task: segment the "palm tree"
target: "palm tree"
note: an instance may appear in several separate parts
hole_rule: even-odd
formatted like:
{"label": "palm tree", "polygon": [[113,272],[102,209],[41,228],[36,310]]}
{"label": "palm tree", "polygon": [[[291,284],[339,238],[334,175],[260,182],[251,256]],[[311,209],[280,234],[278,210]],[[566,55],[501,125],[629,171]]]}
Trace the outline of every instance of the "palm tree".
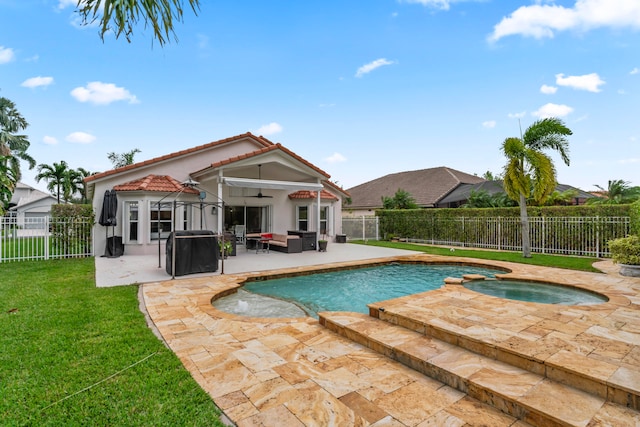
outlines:
{"label": "palm tree", "polygon": [[80,193],[81,197],[81,203],[88,203],[87,192],[87,187],[86,183],[84,179],[96,173],[92,172],[91,172],[81,167],[80,167],[76,170],[81,180],[81,187],[77,189]]}
{"label": "palm tree", "polygon": [[595,186],[603,192],[604,199],[593,199],[592,204],[620,204],[631,203],[639,198],[640,198],[640,188],[630,186],[630,182],[619,179],[621,180],[609,180],[607,190],[596,184]]}
{"label": "palm tree", "polygon": [[[94,0],[85,0],[78,3],[77,9],[85,26],[99,20],[99,36],[104,39],[104,34],[111,31],[115,34],[116,38],[124,34],[125,38],[130,42],[133,29],[140,20],[153,29],[154,38],[162,45],[166,43],[171,35],[175,36],[173,25],[174,20],[183,21],[183,0],[143,0],[120,1]],[[199,0],[187,0],[191,8],[196,15],[199,9]]]}
{"label": "palm tree", "polygon": [[527,212],[527,199],[530,198],[540,205],[554,190],[556,186],[556,171],[552,159],[541,151],[549,149],[557,151],[565,164],[569,165],[567,136],[572,135],[572,131],[558,118],[545,118],[537,121],[527,128],[521,138],[511,137],[505,139],[502,145],[502,150],[507,159],[507,163],[504,168],[504,188],[508,196],[519,203],[520,209],[522,237],[523,257],[530,258],[531,254],[528,217]]}
{"label": "palm tree", "polygon": [[5,175],[0,184],[0,194],[2,194],[2,206],[8,204],[16,184],[21,178],[20,160],[27,161],[31,170],[35,165],[35,160],[26,152],[30,145],[26,135],[16,134],[28,128],[28,123],[24,117],[20,114],[13,102],[6,98],[0,96],[0,174]]}
{"label": "palm tree", "polygon": [[43,179],[48,182],[47,185],[47,189],[57,196],[57,202],[59,205],[60,201],[61,195],[65,196],[65,186],[68,186],[67,182],[69,175],[69,168],[66,162],[63,160],[59,163],[53,163],[53,165],[42,164],[38,165],[38,173],[35,178],[37,183],[38,182]]}

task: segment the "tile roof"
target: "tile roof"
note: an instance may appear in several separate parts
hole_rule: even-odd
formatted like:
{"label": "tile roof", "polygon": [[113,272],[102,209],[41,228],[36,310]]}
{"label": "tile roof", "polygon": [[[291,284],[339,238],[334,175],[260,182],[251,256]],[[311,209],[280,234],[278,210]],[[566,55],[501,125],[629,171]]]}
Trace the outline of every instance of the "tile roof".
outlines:
{"label": "tile roof", "polygon": [[459,185],[464,183],[471,184],[483,182],[483,178],[446,167],[433,168],[411,171],[401,172],[387,175],[362,184],[347,190],[351,195],[352,202],[349,208],[366,208],[373,209],[382,207],[382,196],[393,197],[399,188],[409,193],[420,207],[433,207],[444,197]]}
{"label": "tile roof", "polygon": [[280,143],[276,143],[258,150],[246,153],[216,162],[211,164],[210,167],[204,169],[193,173],[195,175],[209,168],[216,168],[242,160],[254,157],[273,151],[279,150],[301,162],[327,178],[331,178],[329,174],[301,157],[285,147]]}
{"label": "tile roof", "polygon": [[[317,199],[317,191],[301,190],[296,192],[295,192],[288,195],[289,199]],[[320,194],[321,199],[328,200],[338,200],[338,197],[327,191],[323,189]]]}
{"label": "tile roof", "polygon": [[248,132],[246,133],[234,136],[205,144],[165,155],[129,165],[88,176],[84,181],[88,183],[107,176],[139,168],[145,166],[179,157],[206,149],[225,144],[244,138],[251,138],[257,142],[267,147],[274,145],[272,142],[261,136],[256,136]]}
{"label": "tile roof", "polygon": [[138,191],[161,192],[176,192],[182,190],[183,193],[190,194],[200,194],[195,188],[183,187],[182,184],[170,176],[164,175],[148,175],[143,178],[131,181],[118,185],[114,186],[114,190],[119,191]]}

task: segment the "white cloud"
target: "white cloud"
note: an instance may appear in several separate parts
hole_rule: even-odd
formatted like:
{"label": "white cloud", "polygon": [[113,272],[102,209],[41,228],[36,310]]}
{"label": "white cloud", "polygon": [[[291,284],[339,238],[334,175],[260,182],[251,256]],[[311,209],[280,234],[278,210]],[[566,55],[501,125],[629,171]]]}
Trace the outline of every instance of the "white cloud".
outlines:
{"label": "white cloud", "polygon": [[640,163],[640,158],[631,158],[627,159],[622,159],[618,161],[618,163],[623,164],[631,164]]}
{"label": "white cloud", "polygon": [[118,87],[114,84],[110,83],[94,82],[89,82],[86,87],[77,87],[71,91],[71,95],[80,102],[88,102],[99,105],[106,105],[113,102],[126,100],[130,103],[134,104],[139,102],[135,95],[133,95],[126,89],[122,87]]}
{"label": "white cloud", "polygon": [[347,161],[347,158],[342,155],[342,154],[335,152],[330,156],[326,158],[325,159],[326,162],[331,163],[339,163]]}
{"label": "white cloud", "polygon": [[11,62],[15,57],[14,52],[12,48],[5,48],[4,46],[0,46],[0,64]]}
{"label": "white cloud", "polygon": [[490,129],[495,127],[496,126],[496,122],[495,120],[492,120],[488,121],[484,121],[482,124],[483,127],[487,129]]}
{"label": "white cloud", "polygon": [[543,84],[540,89],[540,92],[544,94],[555,94],[557,91],[557,87],[551,86],[549,86],[545,84]]}
{"label": "white cloud", "polygon": [[362,66],[356,71],[355,77],[359,78],[366,74],[367,74],[376,69],[383,66],[387,65],[391,65],[395,63],[394,61],[390,61],[385,58],[380,58]]}
{"label": "white cloud", "polygon": [[606,83],[602,80],[597,73],[593,73],[580,76],[570,76],[564,77],[564,74],[560,73],[561,74],[556,74],[556,83],[557,85],[570,87],[574,89],[580,90],[584,90],[592,92],[600,92],[600,86]]}
{"label": "white cloud", "polygon": [[539,108],[538,110],[532,113],[532,115],[542,118],[558,117],[559,118],[563,117],[571,113],[574,109],[566,105],[560,104],[547,103]]}
{"label": "white cloud", "polygon": [[54,145],[58,144],[58,140],[54,137],[46,135],[45,137],[44,135],[42,142],[48,145]]}
{"label": "white cloud", "polygon": [[636,67],[635,68],[631,70],[629,74],[632,75],[639,74],[640,72],[640,68]]}
{"label": "white cloud", "polygon": [[54,80],[53,77],[43,77],[39,76],[37,77],[33,77],[26,80],[21,84],[21,86],[26,87],[33,88],[41,86],[47,86],[53,83]]}
{"label": "white cloud", "polygon": [[449,10],[450,6],[450,3],[455,2],[455,0],[399,0],[402,2],[412,4],[422,4],[423,6],[432,7],[438,9],[445,10]]}
{"label": "white cloud", "polygon": [[508,116],[510,118],[521,118],[525,117],[526,113],[526,111],[522,111],[524,112],[514,113],[509,113]]}
{"label": "white cloud", "polygon": [[257,131],[256,133],[259,135],[263,135],[263,136],[276,134],[281,132],[283,131],[283,127],[279,124],[275,122],[273,122],[266,125],[261,126]]}
{"label": "white cloud", "polygon": [[596,28],[604,27],[621,28],[628,27],[636,29],[640,28],[640,3],[636,0],[576,0],[574,7],[566,7],[553,4],[542,4],[538,3],[528,6],[522,6],[496,24],[493,31],[488,40],[493,42],[510,35],[520,35],[537,39],[546,38],[553,38],[556,32],[571,30],[577,30],[584,31]]}
{"label": "white cloud", "polygon": [[67,7],[75,7],[78,3],[78,1],[76,0],[59,0],[58,5],[58,9],[64,9]]}
{"label": "white cloud", "polygon": [[96,137],[90,134],[83,132],[74,132],[70,134],[64,139],[69,142],[83,144],[88,144],[93,142],[96,138]]}

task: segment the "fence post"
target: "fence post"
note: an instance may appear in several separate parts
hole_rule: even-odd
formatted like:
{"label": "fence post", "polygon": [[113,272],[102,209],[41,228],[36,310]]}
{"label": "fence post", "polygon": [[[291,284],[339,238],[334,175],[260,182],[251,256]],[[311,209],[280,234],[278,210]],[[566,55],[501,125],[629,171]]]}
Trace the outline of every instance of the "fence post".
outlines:
{"label": "fence post", "polygon": [[365,241],[366,241],[366,232],[365,228],[366,226],[365,221],[365,217],[366,216],[362,215],[362,240]]}
{"label": "fence post", "polygon": [[499,217],[497,219],[497,231],[498,243],[497,247],[499,252],[501,249],[501,242],[502,238],[501,233],[501,227],[502,219],[503,218]]}
{"label": "fence post", "polygon": [[376,241],[379,241],[379,217],[375,216],[375,237]]}
{"label": "fence post", "polygon": [[542,236],[541,235],[542,243],[542,253],[545,254],[546,248],[546,225],[545,218],[546,217],[542,216],[542,222],[541,226]]}
{"label": "fence post", "polygon": [[44,260],[48,260],[50,255],[49,251],[50,245],[50,232],[51,226],[50,221],[51,217],[49,216],[45,216],[44,219],[44,227],[45,225],[44,232]]}
{"label": "fence post", "polygon": [[600,258],[600,239],[599,235],[600,225],[600,220],[599,216],[596,216],[596,246],[595,244],[596,250],[596,257]]}

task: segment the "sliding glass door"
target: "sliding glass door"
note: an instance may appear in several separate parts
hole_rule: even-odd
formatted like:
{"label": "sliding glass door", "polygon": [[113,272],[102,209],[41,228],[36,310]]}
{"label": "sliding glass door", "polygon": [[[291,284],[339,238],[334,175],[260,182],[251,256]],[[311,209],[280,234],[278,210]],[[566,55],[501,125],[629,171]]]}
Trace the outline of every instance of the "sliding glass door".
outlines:
{"label": "sliding glass door", "polygon": [[234,230],[236,225],[245,225],[246,233],[254,233],[267,232],[269,227],[269,216],[270,206],[225,206],[225,213],[224,226],[225,230]]}

